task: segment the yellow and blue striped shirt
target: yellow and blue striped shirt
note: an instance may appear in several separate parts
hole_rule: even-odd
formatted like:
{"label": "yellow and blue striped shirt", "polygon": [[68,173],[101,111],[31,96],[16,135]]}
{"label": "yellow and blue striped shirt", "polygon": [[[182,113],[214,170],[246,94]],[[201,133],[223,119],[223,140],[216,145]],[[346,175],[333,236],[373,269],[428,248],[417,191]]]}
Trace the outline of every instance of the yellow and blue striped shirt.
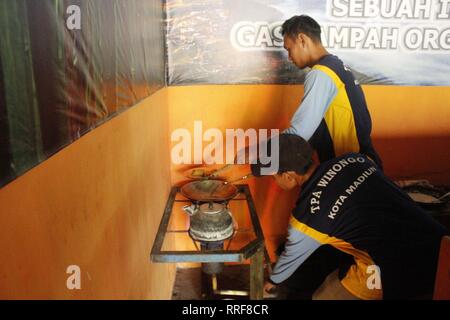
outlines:
{"label": "yellow and blue striped shirt", "polygon": [[354,152],[365,154],[377,164],[382,169],[382,162],[374,148],[371,139],[372,121],[366,103],[363,91],[351,72],[338,57],[331,55],[326,55],[318,62],[306,76],[304,96],[300,107],[293,116],[290,127],[284,132],[298,135],[309,141],[318,154],[321,163],[347,153]]}

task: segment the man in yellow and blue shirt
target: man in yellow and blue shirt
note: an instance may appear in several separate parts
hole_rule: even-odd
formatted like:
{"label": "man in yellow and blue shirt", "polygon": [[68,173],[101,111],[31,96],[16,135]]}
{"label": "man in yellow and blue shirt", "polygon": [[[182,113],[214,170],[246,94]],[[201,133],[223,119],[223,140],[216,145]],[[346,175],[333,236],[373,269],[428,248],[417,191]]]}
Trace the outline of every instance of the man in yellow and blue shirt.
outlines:
{"label": "man in yellow and blue shirt", "polygon": [[382,162],[374,148],[371,139],[372,124],[363,91],[351,72],[338,57],[328,53],[321,43],[321,28],[315,20],[308,16],[293,16],[282,25],[282,33],[284,37],[284,47],[288,52],[289,58],[299,69],[312,68],[307,74],[304,85],[304,95],[301,105],[295,113],[291,121],[291,126],[283,133],[297,134],[309,142],[317,152],[321,162],[331,159],[350,152],[364,153],[382,169]]}

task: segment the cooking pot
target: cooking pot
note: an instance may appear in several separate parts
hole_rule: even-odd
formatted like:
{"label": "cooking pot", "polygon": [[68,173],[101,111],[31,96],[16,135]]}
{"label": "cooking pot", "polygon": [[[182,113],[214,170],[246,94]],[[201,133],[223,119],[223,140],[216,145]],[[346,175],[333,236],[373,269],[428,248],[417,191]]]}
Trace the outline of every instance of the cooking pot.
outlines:
{"label": "cooking pot", "polygon": [[189,234],[194,240],[206,242],[213,242],[226,240],[234,234],[234,229],[232,216],[224,204],[218,203],[205,203],[199,206],[195,205],[183,207],[184,211],[190,216],[190,225]]}
{"label": "cooking pot", "polygon": [[412,185],[414,186],[409,186],[402,188],[412,199],[414,201],[418,204],[423,208],[432,210],[439,209],[447,204],[450,199],[450,193],[445,193],[445,191],[438,188],[418,185]]}

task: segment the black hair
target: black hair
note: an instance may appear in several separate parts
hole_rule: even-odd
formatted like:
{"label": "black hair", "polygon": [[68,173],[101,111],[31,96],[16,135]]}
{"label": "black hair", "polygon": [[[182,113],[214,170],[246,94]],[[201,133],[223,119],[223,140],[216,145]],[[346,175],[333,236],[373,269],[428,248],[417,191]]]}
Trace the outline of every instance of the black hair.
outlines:
{"label": "black hair", "polygon": [[[282,134],[278,136],[279,140],[279,165],[277,175],[286,172],[293,171],[300,175],[302,175],[306,173],[313,163],[312,158],[313,150],[309,143],[300,136],[293,134]],[[258,159],[257,163],[251,165],[252,174],[257,177],[262,176],[261,169],[270,167],[270,164],[264,165]],[[267,150],[271,150],[271,139],[267,143]],[[272,158],[275,155],[271,155]]]}
{"label": "black hair", "polygon": [[315,41],[321,43],[321,28],[319,24],[312,18],[306,15],[302,15],[298,16],[294,16],[283,23],[281,32],[283,36],[287,35],[287,36],[296,38],[299,33],[303,33]]}

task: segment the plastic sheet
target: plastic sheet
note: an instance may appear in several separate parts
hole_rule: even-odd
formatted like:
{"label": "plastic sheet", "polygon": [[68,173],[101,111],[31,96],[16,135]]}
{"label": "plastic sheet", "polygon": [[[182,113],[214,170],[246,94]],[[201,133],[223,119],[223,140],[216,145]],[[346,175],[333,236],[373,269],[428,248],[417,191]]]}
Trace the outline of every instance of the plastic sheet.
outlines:
{"label": "plastic sheet", "polygon": [[93,1],[77,0],[0,0],[0,186],[7,183],[116,114],[132,106],[165,85],[165,68],[163,22],[163,1],[131,0],[97,0]]}

